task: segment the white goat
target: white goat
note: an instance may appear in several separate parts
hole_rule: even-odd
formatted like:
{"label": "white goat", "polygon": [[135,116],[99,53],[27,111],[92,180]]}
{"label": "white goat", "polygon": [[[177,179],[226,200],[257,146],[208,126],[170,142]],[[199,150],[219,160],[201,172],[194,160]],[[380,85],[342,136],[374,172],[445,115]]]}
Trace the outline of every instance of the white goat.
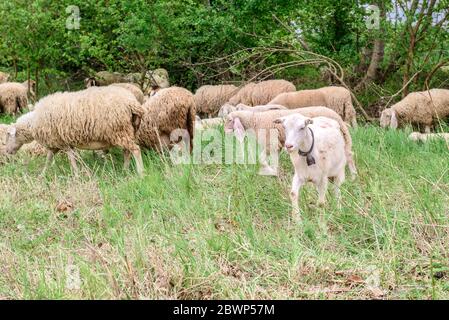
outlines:
{"label": "white goat", "polygon": [[275,123],[282,124],[285,130],[286,137],[285,144],[285,148],[289,153],[295,171],[293,179],[290,197],[292,202],[293,216],[296,220],[300,220],[300,212],[298,202],[299,189],[307,182],[311,182],[316,186],[318,193],[318,205],[324,205],[329,178],[333,180],[336,198],[340,201],[340,192],[339,188],[345,179],[345,167],[347,161],[345,151],[345,142],[338,123],[335,120],[324,117],[317,117],[312,120],[299,114],[294,114],[276,119]]}

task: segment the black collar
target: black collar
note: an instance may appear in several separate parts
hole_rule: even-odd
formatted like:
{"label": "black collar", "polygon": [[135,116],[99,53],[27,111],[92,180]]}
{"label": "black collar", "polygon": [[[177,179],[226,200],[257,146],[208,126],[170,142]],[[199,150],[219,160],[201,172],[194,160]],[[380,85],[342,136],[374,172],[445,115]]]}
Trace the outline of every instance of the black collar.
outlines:
{"label": "black collar", "polygon": [[313,156],[311,154],[313,150],[315,141],[314,137],[314,133],[311,128],[307,128],[310,130],[312,137],[312,144],[308,152],[301,151],[298,147],[298,154],[301,156],[306,157],[307,165],[310,166],[314,164],[315,164],[315,160]]}

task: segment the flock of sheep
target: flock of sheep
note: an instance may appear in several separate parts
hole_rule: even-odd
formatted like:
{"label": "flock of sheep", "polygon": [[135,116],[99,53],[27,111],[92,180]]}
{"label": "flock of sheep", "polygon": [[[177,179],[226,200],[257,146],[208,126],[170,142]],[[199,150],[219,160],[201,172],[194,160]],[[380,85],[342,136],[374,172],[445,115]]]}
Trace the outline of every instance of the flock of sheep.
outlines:
{"label": "flock of sheep", "polygon": [[[183,88],[169,86],[168,73],[159,70],[137,85],[138,74],[125,75],[103,72],[85,80],[87,89],[74,92],[58,92],[42,98],[14,123],[10,125],[0,125],[0,153],[13,155],[24,145],[33,143],[47,152],[46,169],[56,153],[61,151],[67,153],[73,172],[77,174],[77,149],[102,150],[118,147],[124,150],[124,168],[128,167],[132,155],[139,175],[144,171],[140,148],[150,148],[161,152],[183,142],[192,151],[194,133],[206,128],[223,124],[226,133],[233,133],[241,142],[248,130],[268,134],[276,131],[276,141],[270,138],[259,140],[264,154],[285,149],[289,154],[295,169],[291,193],[292,206],[295,217],[299,217],[298,196],[299,189],[306,181],[316,184],[319,195],[318,202],[323,205],[329,180],[333,181],[336,196],[339,197],[339,187],[345,179],[345,166],[349,168],[352,178],[356,177],[357,171],[352,150],[352,140],[348,127],[357,125],[355,110],[353,106],[350,91],[341,87],[327,87],[314,90],[297,91],[293,83],[283,80],[271,80],[246,84],[240,87],[229,85],[208,85],[200,87],[194,94]],[[433,125],[449,116],[449,90],[433,89],[428,91],[412,93],[395,105],[383,111],[380,119],[381,127],[397,128],[407,123],[418,125],[428,133]],[[0,72],[0,112],[14,114],[25,111],[28,105],[28,96],[34,94],[33,82],[19,83],[8,82],[8,75]],[[261,156],[261,175],[276,175],[276,170],[270,167],[265,157]],[[445,135],[412,133],[411,138],[415,140],[426,140]]]}

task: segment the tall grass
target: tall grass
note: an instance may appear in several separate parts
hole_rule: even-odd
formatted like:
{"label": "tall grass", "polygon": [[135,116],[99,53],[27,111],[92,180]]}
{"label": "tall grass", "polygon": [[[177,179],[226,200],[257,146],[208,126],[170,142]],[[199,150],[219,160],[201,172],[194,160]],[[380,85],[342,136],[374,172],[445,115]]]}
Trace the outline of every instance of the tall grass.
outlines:
{"label": "tall grass", "polygon": [[449,299],[449,151],[445,142],[437,141],[421,144],[407,140],[408,131],[387,131],[367,125],[352,131],[359,176],[355,181],[346,181],[342,188],[342,207],[336,204],[330,192],[325,208],[315,207],[317,196],[313,186],[306,186],[301,192],[300,203],[304,222],[301,228],[290,218],[289,192],[292,169],[288,157],[282,155],[280,178],[258,176],[256,166],[232,165],[172,165],[151,151],[144,155],[146,174],[140,178],[134,172],[122,172],[122,153],[116,150],[104,160],[88,152],[82,153],[83,169],[79,178],[72,177],[67,159],[60,155],[44,177],[39,174],[46,159],[17,156],[0,166],[0,296],[4,298],[178,298],[182,299],[237,298],[284,298],[288,299],[319,298],[400,298]]}

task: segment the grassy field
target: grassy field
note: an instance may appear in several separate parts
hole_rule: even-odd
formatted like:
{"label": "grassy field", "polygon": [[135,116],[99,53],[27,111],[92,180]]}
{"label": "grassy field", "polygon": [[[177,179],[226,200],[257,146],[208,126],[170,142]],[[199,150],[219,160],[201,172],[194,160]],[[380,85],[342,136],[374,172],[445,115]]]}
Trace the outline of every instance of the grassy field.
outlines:
{"label": "grassy field", "polygon": [[[172,165],[151,152],[144,156],[146,174],[140,178],[133,172],[122,172],[122,152],[114,151],[105,161],[89,152],[82,153],[83,169],[79,178],[72,177],[67,158],[60,155],[44,177],[40,176],[45,158],[20,155],[0,165],[0,297],[5,299],[38,298],[82,298],[119,299],[140,298],[217,299],[221,298],[276,299],[370,299],[414,298],[433,299],[449,299],[449,155],[448,146],[442,140],[421,145],[407,140],[408,131],[391,132],[374,127],[361,127],[352,131],[359,176],[355,181],[346,181],[342,189],[342,210],[335,203],[330,192],[327,207],[319,208],[314,205],[317,195],[312,185],[303,189],[300,199],[304,223],[301,228],[290,219],[289,191],[292,169],[288,157],[283,154],[280,178],[258,176],[256,166],[232,165]],[[12,121],[4,118],[0,122]]]}

